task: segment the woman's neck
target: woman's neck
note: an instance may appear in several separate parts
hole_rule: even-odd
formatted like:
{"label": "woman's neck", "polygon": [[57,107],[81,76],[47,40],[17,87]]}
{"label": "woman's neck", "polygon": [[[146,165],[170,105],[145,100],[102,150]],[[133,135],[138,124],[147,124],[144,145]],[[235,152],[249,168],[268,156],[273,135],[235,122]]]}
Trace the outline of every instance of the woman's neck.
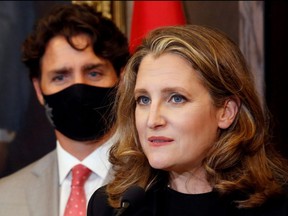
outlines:
{"label": "woman's neck", "polygon": [[205,169],[201,168],[191,172],[178,173],[176,172],[170,172],[169,184],[168,186],[174,190],[180,192],[180,193],[191,194],[198,194],[210,192],[212,191],[212,187],[209,183],[206,178],[206,174]]}

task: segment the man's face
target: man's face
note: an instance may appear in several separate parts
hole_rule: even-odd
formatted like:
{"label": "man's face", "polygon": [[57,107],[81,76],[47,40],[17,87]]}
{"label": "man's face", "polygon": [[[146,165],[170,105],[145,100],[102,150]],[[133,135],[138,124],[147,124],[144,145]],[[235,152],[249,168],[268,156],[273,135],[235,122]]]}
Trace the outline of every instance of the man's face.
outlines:
{"label": "man's face", "polygon": [[43,104],[43,98],[42,93],[48,95],[56,93],[74,84],[79,83],[101,87],[111,87],[115,85],[118,80],[118,77],[112,65],[109,61],[95,55],[88,36],[84,34],[81,34],[71,38],[76,47],[82,48],[88,46],[83,50],[78,51],[69,45],[69,44],[63,36],[56,36],[49,41],[41,61],[41,79],[34,79],[33,83],[36,90],[39,101]]}

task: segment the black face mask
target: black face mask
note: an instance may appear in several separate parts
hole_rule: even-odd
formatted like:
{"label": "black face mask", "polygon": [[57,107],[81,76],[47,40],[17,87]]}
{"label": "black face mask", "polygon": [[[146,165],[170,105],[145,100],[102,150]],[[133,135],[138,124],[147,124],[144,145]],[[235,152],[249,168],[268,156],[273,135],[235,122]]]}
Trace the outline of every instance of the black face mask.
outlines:
{"label": "black face mask", "polygon": [[56,129],[66,136],[74,140],[81,141],[96,140],[102,137],[111,127],[115,120],[115,116],[112,112],[112,108],[114,104],[116,93],[116,87],[107,88],[91,86],[83,84],[74,84],[63,90],[54,94],[48,95],[43,95],[45,102],[46,115],[53,126]]}

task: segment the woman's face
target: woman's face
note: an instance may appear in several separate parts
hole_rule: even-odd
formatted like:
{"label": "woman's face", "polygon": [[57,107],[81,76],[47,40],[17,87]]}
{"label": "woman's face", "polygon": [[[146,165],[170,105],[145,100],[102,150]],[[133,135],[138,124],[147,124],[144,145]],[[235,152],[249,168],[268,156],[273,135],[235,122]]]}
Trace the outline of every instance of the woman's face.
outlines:
{"label": "woman's face", "polygon": [[141,145],[152,167],[169,171],[184,172],[195,170],[202,166],[202,161],[213,144],[217,135],[219,117],[222,109],[218,109],[213,106],[210,95],[197,76],[196,72],[186,60],[180,56],[175,54],[164,54],[155,59],[152,55],[147,55],[142,61],[140,65],[137,77],[135,89],[135,97],[137,105],[135,110],[136,126],[138,132]]}

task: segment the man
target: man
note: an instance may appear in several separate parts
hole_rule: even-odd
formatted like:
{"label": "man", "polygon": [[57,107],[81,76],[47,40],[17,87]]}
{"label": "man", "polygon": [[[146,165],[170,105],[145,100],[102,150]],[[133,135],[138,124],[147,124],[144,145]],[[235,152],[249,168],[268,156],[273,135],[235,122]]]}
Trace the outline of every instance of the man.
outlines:
{"label": "man", "polygon": [[[73,199],[68,198],[74,189],[70,186],[75,174],[70,170],[77,165],[85,165],[84,169],[89,171],[87,175],[83,190],[86,196],[83,201],[87,202],[94,191],[99,187],[107,182],[112,175],[109,171],[110,165],[108,161],[108,151],[113,142],[114,127],[113,126],[114,118],[112,109],[117,85],[121,76],[121,72],[129,57],[127,40],[113,22],[103,17],[88,6],[68,4],[57,7],[49,14],[38,22],[33,32],[23,43],[23,61],[30,71],[30,75],[39,101],[45,108],[47,116],[54,128],[57,141],[56,149],[34,163],[12,175],[0,180],[0,215],[43,216],[69,215],[71,210],[65,209],[67,204]],[[72,207],[78,207],[79,203],[74,203]],[[78,214],[86,215],[85,211]]]}

